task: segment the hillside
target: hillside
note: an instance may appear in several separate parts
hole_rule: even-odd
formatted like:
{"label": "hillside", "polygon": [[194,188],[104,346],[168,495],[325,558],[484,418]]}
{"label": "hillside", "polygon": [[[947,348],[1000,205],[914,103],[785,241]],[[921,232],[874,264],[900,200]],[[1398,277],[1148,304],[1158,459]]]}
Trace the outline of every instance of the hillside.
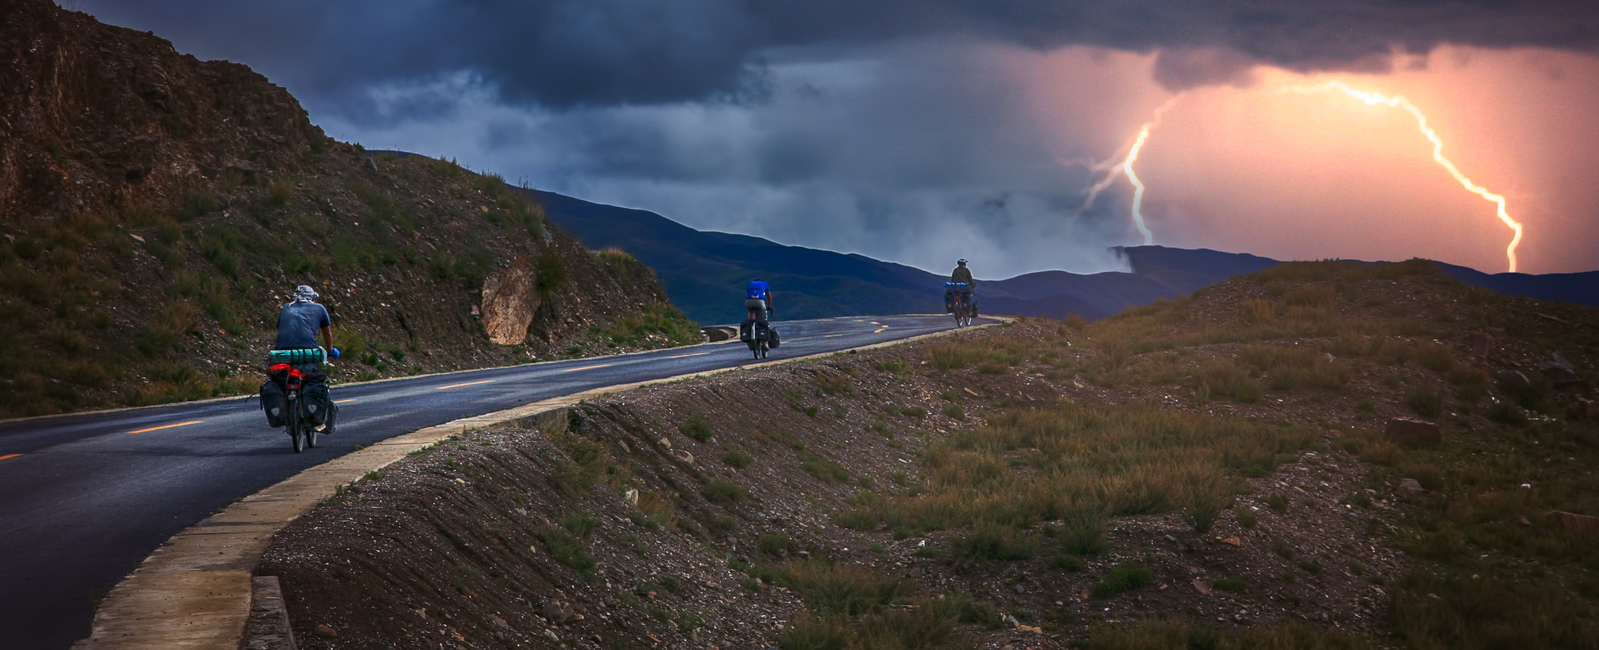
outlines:
{"label": "hillside", "polygon": [[515,363],[544,357],[696,341],[699,333],[672,308],[652,272],[624,253],[593,253],[544,219],[541,207],[494,177],[426,158],[370,158],[356,147],[326,138],[291,95],[240,64],[198,61],[153,35],[105,25],[42,0],[20,0],[0,7],[0,48],[17,56],[0,70],[0,307],[0,417],[43,414],[90,407],[153,403],[254,391],[279,307],[299,283],[315,286],[334,317],[338,345],[351,355],[332,372],[339,381]]}
{"label": "hillside", "polygon": [[[735,322],[741,318],[742,288],[750,280],[760,276],[774,286],[781,318],[790,319],[897,313],[932,313],[942,310],[942,285],[948,277],[859,255],[782,245],[752,236],[698,231],[651,212],[603,205],[550,192],[531,191],[546,208],[549,218],[592,248],[616,247],[628,251],[658,273],[674,303],[699,322]],[[1165,297],[1173,297],[1240,273],[1256,270],[1275,262],[1256,256],[1152,247],[1122,248],[1134,272],[1081,275],[1057,271],[1029,274],[1005,280],[980,280],[982,307],[987,313],[1063,317],[1073,313],[1094,320]],[[972,261],[980,276],[981,260]]]}
{"label": "hillside", "polygon": [[[781,318],[818,318],[853,315],[935,312],[942,309],[941,288],[946,276],[859,255],[781,245],[758,237],[695,230],[654,213],[599,204],[550,192],[527,190],[545,205],[550,219],[593,248],[618,247],[635,255],[659,275],[674,303],[699,322],[731,323],[741,319],[742,287],[752,278],[765,277],[777,291]],[[982,279],[983,260],[971,261],[979,277],[983,312],[998,314],[1063,318],[1074,314],[1093,321],[1164,298],[1172,298],[1241,274],[1262,269],[1278,261],[1254,255],[1152,246],[1116,247],[1132,271],[1083,275],[1059,271],[1036,272],[1003,280]],[[1491,274],[1439,263],[1446,273],[1464,282],[1504,293],[1599,306],[1599,272],[1539,275],[1505,273]]]}
{"label": "hillside", "polygon": [[297,636],[307,648],[417,647],[1026,648],[1591,648],[1599,634],[1599,501],[1592,467],[1599,461],[1599,413],[1592,379],[1599,370],[1599,310],[1498,294],[1455,282],[1428,262],[1399,264],[1303,263],[1279,265],[1094,323],[1030,320],[938,339],[652,386],[595,400],[543,419],[463,434],[361,480],[280,533],[256,573],[279,576]]}

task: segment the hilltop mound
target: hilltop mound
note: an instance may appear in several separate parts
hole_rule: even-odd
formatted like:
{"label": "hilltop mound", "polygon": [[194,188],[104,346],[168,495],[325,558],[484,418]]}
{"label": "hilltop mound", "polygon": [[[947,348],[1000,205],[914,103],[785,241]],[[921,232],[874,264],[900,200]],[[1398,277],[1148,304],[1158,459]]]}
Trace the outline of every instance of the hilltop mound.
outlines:
{"label": "hilltop mound", "polygon": [[545,220],[540,205],[508,187],[498,175],[476,175],[451,162],[421,158],[367,157],[359,147],[333,141],[312,124],[294,97],[240,64],[198,61],[151,34],[109,26],[41,0],[21,0],[0,8],[0,50],[15,54],[15,63],[0,70],[0,308],[10,321],[0,332],[0,417],[49,413],[94,406],[153,403],[254,390],[278,309],[298,283],[316,286],[335,321],[337,343],[352,355],[332,371],[343,380],[487,366],[608,349],[655,347],[699,340],[699,333],[670,304],[651,271],[622,251],[592,252]]}
{"label": "hilltop mound", "polygon": [[[1379,647],[1591,647],[1599,626],[1599,576],[1582,516],[1599,516],[1591,468],[1599,459],[1599,424],[1590,380],[1599,369],[1599,311],[1496,294],[1452,281],[1427,262],[1402,264],[1285,264],[1096,323],[1033,320],[932,340],[657,386],[597,399],[544,420],[465,434],[358,482],[278,535],[257,573],[280,576],[297,636],[311,649],[392,646],[914,648]],[[1397,418],[1435,424],[1441,441],[1387,435]]]}

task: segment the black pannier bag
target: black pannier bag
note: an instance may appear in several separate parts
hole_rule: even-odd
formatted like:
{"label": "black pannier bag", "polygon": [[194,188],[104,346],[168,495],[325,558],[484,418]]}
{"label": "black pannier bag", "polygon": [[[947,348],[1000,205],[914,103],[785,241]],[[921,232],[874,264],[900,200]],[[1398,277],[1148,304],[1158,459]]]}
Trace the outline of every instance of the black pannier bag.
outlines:
{"label": "black pannier bag", "polygon": [[767,322],[758,322],[755,326],[755,338],[759,341],[770,341],[770,328]]}
{"label": "black pannier bag", "polygon": [[312,424],[319,426],[326,422],[328,414],[332,407],[328,385],[325,380],[314,383],[307,382],[301,391],[305,401],[307,414]]}
{"label": "black pannier bag", "polygon": [[747,343],[756,341],[756,330],[755,325],[756,321],[752,320],[745,320],[740,325],[740,341]]}
{"label": "black pannier bag", "polygon": [[768,328],[769,346],[770,348],[775,349],[780,346],[780,340],[778,330],[775,328]]}
{"label": "black pannier bag", "polygon": [[300,366],[303,374],[302,387],[302,397],[305,402],[306,412],[313,425],[319,426],[326,422],[329,413],[333,407],[327,381],[327,374],[316,365]]}
{"label": "black pannier bag", "polygon": [[268,378],[260,387],[260,399],[261,405],[267,417],[270,427],[279,428],[286,426],[286,395],[281,385],[276,380]]}

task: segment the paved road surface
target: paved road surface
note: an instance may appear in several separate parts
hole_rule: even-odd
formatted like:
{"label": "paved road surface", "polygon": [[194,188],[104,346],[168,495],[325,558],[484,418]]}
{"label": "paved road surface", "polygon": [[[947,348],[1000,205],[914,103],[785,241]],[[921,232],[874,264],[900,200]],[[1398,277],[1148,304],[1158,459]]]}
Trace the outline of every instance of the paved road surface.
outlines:
{"label": "paved road surface", "polygon": [[[319,439],[319,447],[296,455],[281,430],[269,429],[254,397],[96,413],[0,422],[0,647],[9,650],[62,650],[88,634],[95,603],[165,540],[235,500],[360,446],[424,427],[590,389],[753,363],[749,350],[737,341],[705,346],[465,372],[334,388],[333,397],[341,403],[339,433]],[[895,316],[778,322],[785,341],[769,358],[778,359],[834,351],[948,329],[954,324],[949,317]]]}

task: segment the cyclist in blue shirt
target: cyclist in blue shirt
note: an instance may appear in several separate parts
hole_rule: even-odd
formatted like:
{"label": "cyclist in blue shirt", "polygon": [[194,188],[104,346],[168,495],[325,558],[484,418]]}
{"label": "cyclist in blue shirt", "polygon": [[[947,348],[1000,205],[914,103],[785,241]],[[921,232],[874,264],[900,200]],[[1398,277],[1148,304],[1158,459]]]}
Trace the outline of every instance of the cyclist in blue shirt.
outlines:
{"label": "cyclist in blue shirt", "polygon": [[[320,331],[326,344],[328,358],[338,358],[341,352],[332,345],[329,311],[323,306],[315,302],[319,294],[309,285],[299,285],[294,292],[294,300],[283,306],[278,317],[275,349],[282,350],[317,348],[316,335]],[[323,435],[334,434],[338,408],[329,397],[328,410],[322,426]],[[318,364],[305,364],[313,367],[307,378],[312,381],[325,382],[327,377]]]}
{"label": "cyclist in blue shirt", "polygon": [[299,285],[294,292],[294,300],[282,307],[277,323],[277,335],[275,349],[281,350],[317,348],[316,334],[320,331],[328,349],[332,350],[330,323],[330,317],[326,308],[315,301],[319,294],[309,285]]}
{"label": "cyclist in blue shirt", "polygon": [[773,312],[772,299],[772,293],[769,286],[764,280],[758,278],[747,285],[747,298],[745,304],[751,319],[760,322],[766,322]]}

